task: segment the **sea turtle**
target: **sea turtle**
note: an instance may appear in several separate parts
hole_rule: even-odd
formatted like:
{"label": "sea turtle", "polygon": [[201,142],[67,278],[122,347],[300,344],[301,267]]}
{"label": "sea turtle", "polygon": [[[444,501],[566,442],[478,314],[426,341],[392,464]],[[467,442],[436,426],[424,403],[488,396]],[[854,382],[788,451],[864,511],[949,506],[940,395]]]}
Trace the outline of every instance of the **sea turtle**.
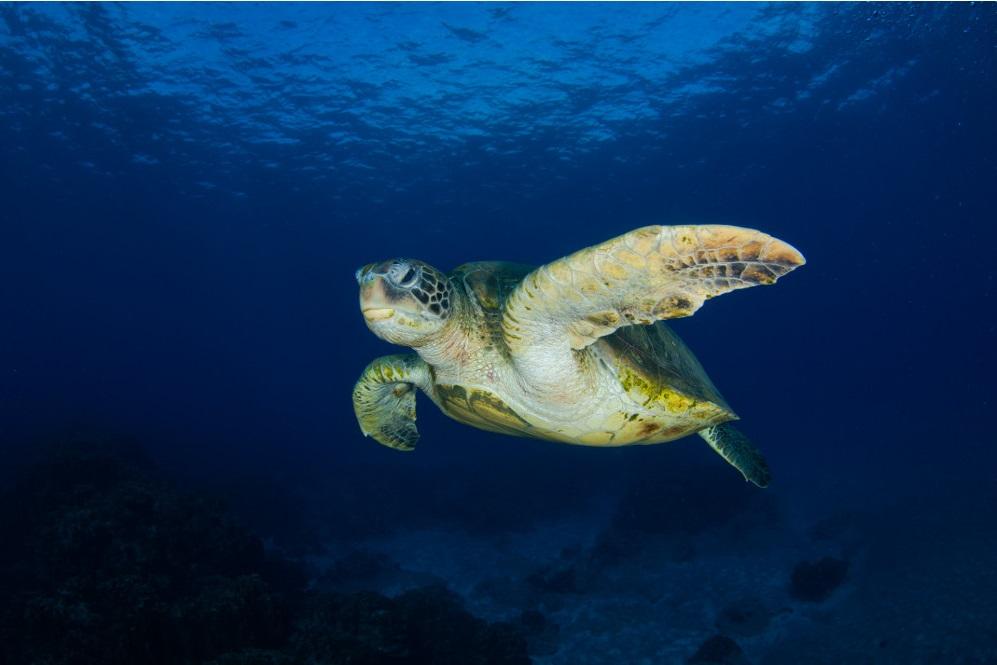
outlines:
{"label": "sea turtle", "polygon": [[771,477],[764,459],[745,436],[727,422],[738,419],[684,343],[662,320],[692,315],[708,298],[756,284],[770,284],[805,261],[791,245],[755,230],[731,226],[646,226],[537,268],[504,262],[476,262],[462,265],[446,275],[422,261],[392,258],[357,270],[362,314],[370,331],[386,341],[415,349],[415,353],[379,357],[367,366],[353,390],[354,410],[363,433],[394,449],[413,450],[417,441],[415,388],[420,388],[446,415],[465,424],[495,432],[593,446],[661,443],[696,433],[750,481],[764,488]]}

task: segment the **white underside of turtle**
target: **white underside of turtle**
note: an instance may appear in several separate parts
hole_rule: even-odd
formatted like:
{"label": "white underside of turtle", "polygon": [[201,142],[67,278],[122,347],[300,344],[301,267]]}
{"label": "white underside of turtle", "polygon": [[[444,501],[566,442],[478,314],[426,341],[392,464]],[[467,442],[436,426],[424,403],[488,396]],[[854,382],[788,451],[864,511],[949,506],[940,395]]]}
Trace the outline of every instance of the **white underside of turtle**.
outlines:
{"label": "white underside of turtle", "polygon": [[379,357],[366,368],[352,394],[361,431],[383,444],[401,450],[413,450],[417,441],[415,392],[420,389],[445,413],[459,422],[489,431],[590,446],[660,443],[698,433],[747,479],[762,487],[770,482],[766,461],[743,434],[727,423],[737,418],[689,349],[663,321],[692,315],[707,299],[740,288],[771,283],[805,262],[802,255],[788,244],[758,231],[735,226],[647,226],[536,268],[501,261],[464,264],[447,275],[418,260],[392,259],[357,270],[361,309],[368,327],[381,339],[414,349],[415,353]]}

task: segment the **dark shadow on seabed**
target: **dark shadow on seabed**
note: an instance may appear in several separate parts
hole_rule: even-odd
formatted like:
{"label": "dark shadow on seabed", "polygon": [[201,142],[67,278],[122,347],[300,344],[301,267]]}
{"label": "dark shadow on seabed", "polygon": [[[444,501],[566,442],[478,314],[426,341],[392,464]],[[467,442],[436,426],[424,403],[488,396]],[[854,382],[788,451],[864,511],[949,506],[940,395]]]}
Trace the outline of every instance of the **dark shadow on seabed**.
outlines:
{"label": "dark shadow on seabed", "polygon": [[[601,663],[612,652],[627,662],[764,663],[988,663],[997,657],[997,545],[987,508],[997,497],[993,487],[898,501],[892,506],[804,511],[786,503],[787,495],[753,490],[707,456],[679,455],[666,468],[635,464],[622,478],[597,481],[598,466],[590,467],[589,503],[524,514],[525,506],[495,498],[517,490],[555,505],[566,488],[516,485],[510,469],[494,473],[511,484],[456,489],[444,477],[396,479],[395,496],[355,475],[334,489],[302,479],[294,491],[250,479],[209,487],[178,478],[170,481],[135,444],[63,444],[49,446],[0,496],[0,527],[5,545],[0,555],[0,636],[5,662],[30,663],[528,663]],[[481,508],[460,515],[445,508],[461,501]],[[332,512],[326,507],[347,496],[351,502]],[[401,495],[408,498],[404,512],[392,510]]]}
{"label": "dark shadow on seabed", "polygon": [[296,663],[363,664],[476,663],[527,664],[526,641],[516,625],[484,623],[466,613],[459,598],[438,585],[410,591],[391,599],[372,592],[342,594],[308,590],[308,577],[304,568],[265,549],[262,540],[237,524],[214,499],[177,489],[164,480],[138,447],[131,445],[64,444],[53,446],[40,462],[22,471],[15,485],[0,496],[0,529],[4,545],[0,553],[0,655],[5,663],[42,663],[112,665],[198,663],[234,665],[272,665]]}

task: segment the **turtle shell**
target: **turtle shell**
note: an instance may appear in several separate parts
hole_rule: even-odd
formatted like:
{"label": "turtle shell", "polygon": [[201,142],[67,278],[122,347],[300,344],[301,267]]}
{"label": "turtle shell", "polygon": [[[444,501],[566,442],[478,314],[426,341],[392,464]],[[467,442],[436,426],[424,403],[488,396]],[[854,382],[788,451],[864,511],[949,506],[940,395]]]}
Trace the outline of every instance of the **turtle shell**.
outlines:
{"label": "turtle shell", "polygon": [[[603,359],[613,370],[630,393],[653,398],[682,401],[686,398],[715,406],[718,412],[709,416],[709,420],[729,420],[737,417],[712,382],[695,356],[677,334],[662,321],[649,325],[626,326],[597,341],[595,345]],[[681,410],[680,406],[672,410]]]}
{"label": "turtle shell", "polygon": [[506,355],[505,345],[503,341],[501,323],[504,303],[522,279],[534,269],[532,266],[507,262],[490,261],[463,264],[452,271],[449,276],[452,283],[456,282],[457,287],[462,289],[470,301],[478,306],[479,313],[484,319],[479,329],[482,334],[487,336],[492,346]]}

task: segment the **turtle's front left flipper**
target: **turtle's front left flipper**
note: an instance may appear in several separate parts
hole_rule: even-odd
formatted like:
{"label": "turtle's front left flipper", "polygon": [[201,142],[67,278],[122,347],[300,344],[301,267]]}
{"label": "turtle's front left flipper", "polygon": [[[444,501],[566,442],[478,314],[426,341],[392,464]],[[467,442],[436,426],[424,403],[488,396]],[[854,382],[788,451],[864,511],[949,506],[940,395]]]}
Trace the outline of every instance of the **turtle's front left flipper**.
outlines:
{"label": "turtle's front left flipper", "polygon": [[730,424],[725,423],[700,430],[699,435],[719,454],[742,474],[746,480],[762,488],[767,487],[771,479],[771,475],[765,459],[746,436]]}
{"label": "turtle's front left flipper", "polygon": [[370,436],[383,445],[402,451],[413,451],[419,436],[416,425],[416,387],[428,392],[431,382],[428,366],[416,354],[402,354],[379,357],[369,364],[356,384],[353,393],[354,410],[361,429],[366,436]]}

